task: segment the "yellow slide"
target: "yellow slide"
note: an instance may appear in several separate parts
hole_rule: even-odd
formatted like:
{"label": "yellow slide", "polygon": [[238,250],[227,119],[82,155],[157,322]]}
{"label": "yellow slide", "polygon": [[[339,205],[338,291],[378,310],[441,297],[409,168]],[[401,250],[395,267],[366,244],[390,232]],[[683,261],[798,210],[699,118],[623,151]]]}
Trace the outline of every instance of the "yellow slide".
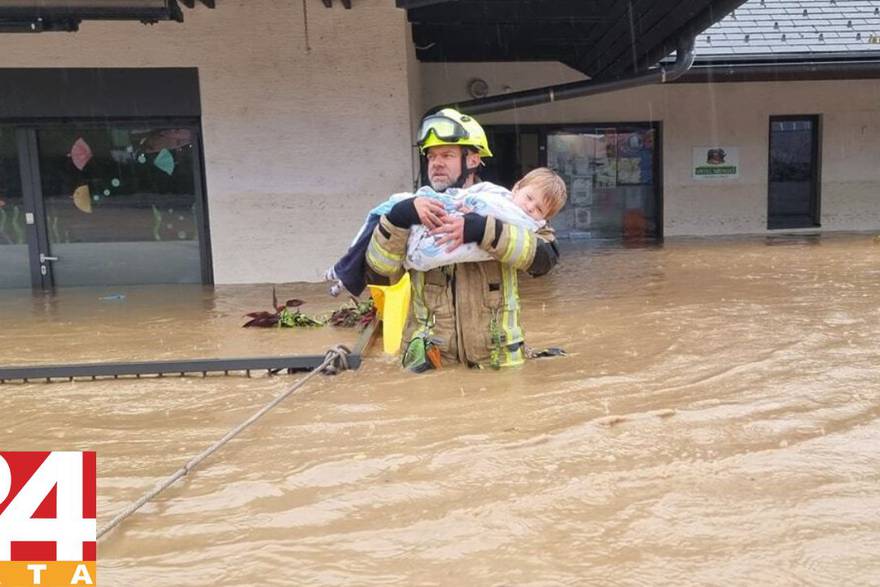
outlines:
{"label": "yellow slide", "polygon": [[403,277],[396,283],[390,286],[368,285],[377,310],[378,316],[383,321],[383,347],[385,353],[395,355],[399,353],[409,310],[411,295],[410,275],[406,272]]}

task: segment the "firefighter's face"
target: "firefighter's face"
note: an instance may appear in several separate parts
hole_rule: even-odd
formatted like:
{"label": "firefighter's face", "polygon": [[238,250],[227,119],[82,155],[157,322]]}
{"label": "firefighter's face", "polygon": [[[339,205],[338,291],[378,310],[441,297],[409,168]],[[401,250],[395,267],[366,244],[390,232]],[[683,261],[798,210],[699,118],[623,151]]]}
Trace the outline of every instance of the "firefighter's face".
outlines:
{"label": "firefighter's face", "polygon": [[[436,191],[443,191],[457,182],[462,173],[462,156],[463,148],[458,146],[444,145],[429,148],[426,155],[428,166],[428,178],[431,185]],[[481,164],[479,155],[467,149],[466,154],[466,165],[473,170]],[[465,183],[465,187],[470,183],[470,179]]]}

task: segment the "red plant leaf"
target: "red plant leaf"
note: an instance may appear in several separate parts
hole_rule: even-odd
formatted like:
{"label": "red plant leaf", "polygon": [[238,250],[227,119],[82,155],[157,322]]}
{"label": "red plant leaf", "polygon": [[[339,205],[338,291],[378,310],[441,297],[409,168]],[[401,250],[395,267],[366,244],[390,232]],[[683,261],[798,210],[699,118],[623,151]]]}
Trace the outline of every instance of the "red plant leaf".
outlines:
{"label": "red plant leaf", "polygon": [[271,312],[263,311],[256,311],[258,312],[253,312],[245,314],[245,316],[253,318],[265,318],[277,315]]}
{"label": "red plant leaf", "polygon": [[273,315],[263,316],[254,318],[243,325],[243,327],[270,327],[275,326],[278,322],[278,317]]}

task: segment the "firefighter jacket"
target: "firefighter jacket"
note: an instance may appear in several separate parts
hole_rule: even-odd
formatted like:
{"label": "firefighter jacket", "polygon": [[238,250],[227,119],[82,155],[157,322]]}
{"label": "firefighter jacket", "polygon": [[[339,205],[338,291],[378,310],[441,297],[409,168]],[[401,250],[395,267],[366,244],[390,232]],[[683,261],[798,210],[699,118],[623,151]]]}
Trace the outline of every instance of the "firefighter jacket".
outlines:
{"label": "firefighter jacket", "polygon": [[[524,336],[520,321],[520,306],[518,288],[518,270],[527,271],[535,276],[547,273],[559,257],[553,232],[548,226],[536,233],[485,216],[485,227],[478,245],[491,254],[494,260],[450,265],[423,272],[411,270],[412,301],[405,341],[421,336],[439,347],[444,360],[461,362],[471,366],[502,367],[523,364],[525,356]],[[409,228],[395,225],[386,215],[381,217],[368,245],[366,260],[370,269],[394,283],[403,275]]]}

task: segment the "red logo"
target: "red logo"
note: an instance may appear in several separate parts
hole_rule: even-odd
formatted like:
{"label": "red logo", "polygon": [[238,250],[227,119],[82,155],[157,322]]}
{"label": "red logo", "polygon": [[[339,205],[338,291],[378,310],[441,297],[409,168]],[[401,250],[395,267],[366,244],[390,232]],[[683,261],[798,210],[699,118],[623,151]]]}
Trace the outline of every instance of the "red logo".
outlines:
{"label": "red logo", "polygon": [[[94,563],[96,556],[96,452],[53,452],[0,452],[0,580],[17,576],[22,563],[29,563],[26,568],[33,578],[33,585],[46,585],[53,572],[70,568],[75,568],[75,582],[67,574],[67,584],[94,585]],[[70,562],[83,563],[71,567]],[[54,562],[58,565],[45,564]]]}

